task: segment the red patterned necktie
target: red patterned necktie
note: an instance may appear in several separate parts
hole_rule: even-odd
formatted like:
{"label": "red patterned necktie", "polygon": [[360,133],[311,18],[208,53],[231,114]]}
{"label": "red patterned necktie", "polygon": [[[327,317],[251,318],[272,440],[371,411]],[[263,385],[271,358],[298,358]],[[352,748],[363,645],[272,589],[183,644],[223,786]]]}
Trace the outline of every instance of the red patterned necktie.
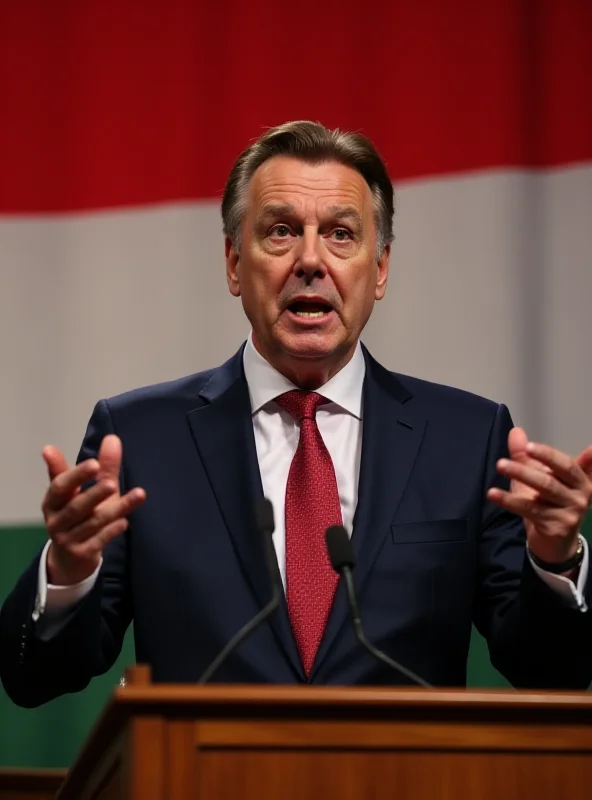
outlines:
{"label": "red patterned necktie", "polygon": [[328,526],[342,524],[342,518],[337,483],[332,459],[324,443],[316,422],[317,406],[329,402],[318,393],[294,390],[276,397],[276,403],[300,423],[300,435],[297,449],[291,464],[286,488],[285,511],[286,541],[286,594],[290,620],[305,671],[309,675],[325,628],[338,579],[330,564],[325,545],[325,532]]}

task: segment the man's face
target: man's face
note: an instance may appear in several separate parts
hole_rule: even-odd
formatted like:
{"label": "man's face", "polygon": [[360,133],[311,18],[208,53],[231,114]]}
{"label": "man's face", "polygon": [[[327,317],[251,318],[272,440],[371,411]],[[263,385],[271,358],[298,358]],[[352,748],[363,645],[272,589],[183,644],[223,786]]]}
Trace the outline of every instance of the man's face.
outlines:
{"label": "man's face", "polygon": [[376,300],[382,298],[386,290],[389,248],[376,260],[376,233],[372,193],[362,176],[354,169],[335,162],[311,164],[289,157],[278,156],[268,160],[256,170],[249,186],[247,208],[242,224],[240,254],[226,241],[227,277],[230,291],[241,298],[245,312],[252,326],[254,343],[259,352],[278,370],[301,383],[325,382],[348,361]]}

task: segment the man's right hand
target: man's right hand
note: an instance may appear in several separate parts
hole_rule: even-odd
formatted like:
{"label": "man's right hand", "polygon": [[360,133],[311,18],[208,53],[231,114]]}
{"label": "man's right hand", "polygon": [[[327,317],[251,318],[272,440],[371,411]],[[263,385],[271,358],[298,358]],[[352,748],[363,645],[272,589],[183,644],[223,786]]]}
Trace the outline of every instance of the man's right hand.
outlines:
{"label": "man's right hand", "polygon": [[[142,488],[134,488],[122,497],[119,487],[119,477],[122,455],[122,441],[115,435],[107,435],[102,442],[97,459],[90,459],[70,468],[63,454],[56,447],[48,446],[43,449],[42,454],[47,466],[50,479],[50,485],[43,499],[42,507],[45,523],[51,542],[47,557],[48,582],[55,585],[71,585],[81,582],[92,574],[100,563],[103,549],[107,543],[125,531],[128,526],[127,516],[144,502],[146,494]],[[86,491],[80,490],[84,483],[95,480],[95,484]]]}

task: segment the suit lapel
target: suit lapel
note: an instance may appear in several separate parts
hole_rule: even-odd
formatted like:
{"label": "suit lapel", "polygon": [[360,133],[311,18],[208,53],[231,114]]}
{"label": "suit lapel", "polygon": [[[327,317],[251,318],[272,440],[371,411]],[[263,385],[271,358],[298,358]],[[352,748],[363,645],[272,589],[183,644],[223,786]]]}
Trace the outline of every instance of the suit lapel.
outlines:
{"label": "suit lapel", "polygon": [[[427,420],[413,411],[412,396],[396,377],[378,364],[364,349],[366,361],[366,374],[363,395],[363,421],[362,448],[358,492],[358,501],[353,524],[352,542],[356,563],[354,574],[357,591],[361,597],[375,561],[397,511],[410,477],[423,437]],[[347,594],[340,580],[324,636],[310,678],[313,679],[328,653],[335,638],[348,617]]]}
{"label": "suit lapel", "polygon": [[[261,607],[269,602],[271,595],[270,577],[267,570],[262,537],[256,526],[256,502],[263,497],[263,492],[255,445],[248,388],[242,369],[242,348],[231,360],[214,372],[210,380],[199,395],[202,405],[188,413],[188,422],[199,454],[246,578]],[[304,678],[302,668],[289,620],[286,601],[283,596],[282,604],[269,620],[269,624],[299,677]]]}

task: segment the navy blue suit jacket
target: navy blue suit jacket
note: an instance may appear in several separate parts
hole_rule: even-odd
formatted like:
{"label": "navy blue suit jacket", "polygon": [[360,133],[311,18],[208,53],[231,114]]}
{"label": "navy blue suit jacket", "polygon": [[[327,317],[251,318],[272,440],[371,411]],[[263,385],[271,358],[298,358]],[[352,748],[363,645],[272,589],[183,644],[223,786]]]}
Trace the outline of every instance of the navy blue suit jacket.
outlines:
{"label": "navy blue suit jacket", "polygon": [[[94,675],[107,671],[118,655],[127,626],[133,619],[137,661],[151,665],[155,681],[194,681],[235,632],[269,600],[271,591],[261,538],[254,524],[254,506],[262,491],[241,350],[223,366],[173,382],[134,391],[96,405],[79,458],[95,457],[103,436],[114,431],[123,441],[122,489],[144,486],[148,501],[132,515],[129,531],[107,547],[97,585],[72,613],[61,632],[46,642],[37,635],[31,617],[36,591],[38,559],[26,571],[5,603],[0,618],[0,675],[10,696],[21,705],[36,705],[62,693],[82,689]],[[486,488],[504,483],[496,473],[495,461],[507,452],[507,438],[512,422],[506,408],[468,393],[388,372],[365,351],[367,368],[363,396],[363,438],[358,502],[351,539],[357,560],[355,578],[368,639],[434,685],[464,686],[472,621],[488,641],[493,664],[517,686],[585,688],[592,678],[592,615],[569,608],[534,574],[525,555],[525,537],[522,521],[486,501]],[[284,602],[278,612],[240,647],[215,677],[217,681],[306,683]],[[348,616],[344,586],[340,584],[309,682],[316,684],[395,684],[399,679],[357,645]]]}

